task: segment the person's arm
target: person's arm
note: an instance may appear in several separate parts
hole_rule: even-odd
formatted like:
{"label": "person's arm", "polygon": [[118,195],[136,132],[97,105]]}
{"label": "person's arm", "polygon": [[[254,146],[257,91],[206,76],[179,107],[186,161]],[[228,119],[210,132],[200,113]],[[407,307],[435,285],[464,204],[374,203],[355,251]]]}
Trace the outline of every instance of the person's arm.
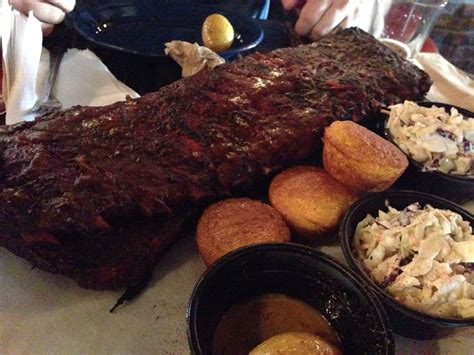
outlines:
{"label": "person's arm", "polygon": [[286,11],[295,10],[299,12],[299,17],[295,26],[295,31],[302,36],[307,36],[314,40],[326,35],[336,28],[344,28],[357,25],[368,31],[370,24],[370,17],[375,0],[281,0]]}
{"label": "person's arm", "polygon": [[76,1],[74,0],[9,0],[12,7],[21,12],[27,15],[31,10],[37,19],[43,23],[43,30],[46,32],[50,32],[53,26],[60,23],[64,20],[66,14],[74,9]]}

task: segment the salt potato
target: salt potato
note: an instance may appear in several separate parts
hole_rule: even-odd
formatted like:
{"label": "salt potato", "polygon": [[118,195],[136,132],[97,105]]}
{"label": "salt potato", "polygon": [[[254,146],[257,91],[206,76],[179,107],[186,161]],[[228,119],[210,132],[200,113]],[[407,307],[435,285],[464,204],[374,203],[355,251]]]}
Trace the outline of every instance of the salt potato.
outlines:
{"label": "salt potato", "polygon": [[230,48],[233,42],[234,38],[234,30],[232,25],[226,17],[220,14],[210,14],[205,20],[202,27],[202,35],[203,45],[216,52],[221,52],[226,50]]}
{"label": "salt potato", "polygon": [[249,355],[271,355],[275,354],[284,355],[313,355],[317,354],[334,355],[339,355],[342,353],[336,347],[322,338],[313,334],[296,332],[287,332],[289,333],[284,333],[271,337],[250,351]]}

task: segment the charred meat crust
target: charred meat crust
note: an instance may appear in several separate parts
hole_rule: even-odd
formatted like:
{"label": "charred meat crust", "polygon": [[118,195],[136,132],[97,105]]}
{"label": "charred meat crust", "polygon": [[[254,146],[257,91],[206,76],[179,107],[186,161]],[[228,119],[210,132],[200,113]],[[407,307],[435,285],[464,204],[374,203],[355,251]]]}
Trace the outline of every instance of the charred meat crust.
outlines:
{"label": "charred meat crust", "polygon": [[[35,122],[0,128],[0,243],[40,268],[73,277],[81,286],[96,288],[117,288],[132,283],[144,269],[152,269],[158,253],[172,239],[168,222],[204,201],[218,199],[232,194],[234,189],[251,185],[260,177],[313,154],[320,149],[322,129],[334,120],[350,119],[358,121],[378,111],[380,107],[406,99],[420,100],[429,89],[431,82],[427,75],[360,30],[350,28],[328,36],[315,44],[279,50],[266,54],[256,53],[245,58],[181,80],[141,98],[98,108],[77,107],[39,119]],[[85,274],[99,272],[102,268],[119,270],[105,281]],[[91,268],[84,265],[84,254],[94,254],[98,247],[101,251],[96,257],[98,264]],[[48,244],[48,257],[43,257],[33,240]],[[129,277],[120,276],[121,272],[130,273]],[[128,237],[122,236],[121,230],[127,231]]]}

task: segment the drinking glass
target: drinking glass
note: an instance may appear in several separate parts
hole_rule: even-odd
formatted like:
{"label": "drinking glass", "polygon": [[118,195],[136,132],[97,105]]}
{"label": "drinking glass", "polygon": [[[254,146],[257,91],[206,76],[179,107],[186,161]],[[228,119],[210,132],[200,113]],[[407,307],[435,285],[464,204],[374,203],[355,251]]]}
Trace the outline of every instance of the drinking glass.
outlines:
{"label": "drinking glass", "polygon": [[401,52],[405,51],[408,58],[412,57],[420,51],[432,28],[437,18],[448,1],[446,0],[373,0],[375,1],[371,25],[369,32],[390,47],[397,49]]}

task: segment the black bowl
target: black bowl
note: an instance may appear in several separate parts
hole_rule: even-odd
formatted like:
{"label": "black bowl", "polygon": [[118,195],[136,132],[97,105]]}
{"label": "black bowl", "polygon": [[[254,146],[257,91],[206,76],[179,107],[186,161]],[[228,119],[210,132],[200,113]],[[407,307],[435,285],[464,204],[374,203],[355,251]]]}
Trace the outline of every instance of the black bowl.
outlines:
{"label": "black bowl", "polygon": [[[396,184],[396,188],[421,191],[443,197],[458,203],[463,203],[468,201],[474,199],[474,178],[464,177],[460,175],[448,174],[436,171],[422,171],[423,166],[412,158],[407,153],[407,157],[410,163],[409,167]],[[469,117],[474,117],[474,113],[456,106],[442,103],[424,101],[416,103],[421,106],[428,107],[436,106],[444,108],[449,112],[452,107],[456,108],[462,115]],[[384,132],[385,137],[394,144],[398,144],[393,140],[389,131],[385,129]]]}
{"label": "black bowl", "polygon": [[256,21],[239,12],[228,12],[221,7],[192,2],[186,3],[178,3],[174,1],[160,0],[152,1],[107,3],[97,6],[92,6],[73,13],[70,17],[77,32],[89,41],[99,46],[115,51],[158,59],[165,57],[165,43],[175,40],[179,40],[202,44],[201,33],[202,25],[207,16],[213,13],[219,13],[227,17],[238,35],[229,49],[219,53],[223,57],[228,59],[238,54],[242,54],[257,46],[264,38],[263,30]]}
{"label": "black bowl", "polygon": [[368,353],[373,354],[394,354],[394,340],[386,315],[380,302],[370,289],[364,286],[358,276],[323,253],[301,245],[283,243],[279,244],[262,244],[241,248],[225,256],[212,265],[202,276],[194,290],[189,304],[187,317],[188,323],[188,339],[192,354],[211,354],[213,336],[218,323],[224,314],[231,306],[242,302],[256,295],[267,293],[281,293],[301,300],[312,306],[324,316],[339,335],[343,352],[354,354]]}
{"label": "black bowl", "polygon": [[459,214],[474,226],[474,216],[459,206],[447,200],[421,192],[405,191],[388,191],[368,195],[357,202],[347,211],[340,224],[339,235],[344,255],[351,268],[361,275],[365,283],[372,288],[382,301],[389,316],[390,322],[395,332],[406,337],[421,339],[429,339],[443,337],[459,327],[474,326],[474,318],[459,319],[435,317],[409,308],[397,302],[385,291],[376,284],[364,270],[362,266],[354,257],[352,244],[357,224],[369,214],[376,216],[379,210],[386,210],[385,202],[388,201],[393,208],[402,209],[414,202],[418,202],[422,205],[429,204],[436,208],[448,209]]}

